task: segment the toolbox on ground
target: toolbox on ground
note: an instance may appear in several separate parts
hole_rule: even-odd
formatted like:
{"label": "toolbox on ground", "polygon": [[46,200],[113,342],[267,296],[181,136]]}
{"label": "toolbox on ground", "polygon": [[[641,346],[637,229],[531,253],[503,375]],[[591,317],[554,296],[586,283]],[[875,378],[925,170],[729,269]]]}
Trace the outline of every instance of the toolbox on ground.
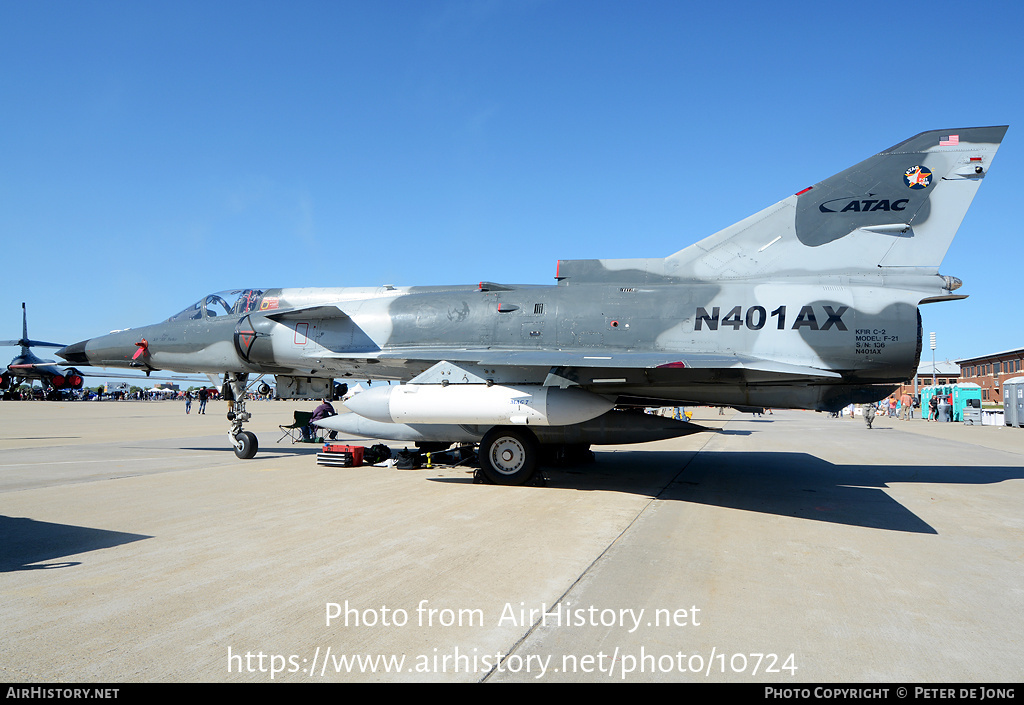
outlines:
{"label": "toolbox on ground", "polygon": [[317,454],[317,464],[326,466],[337,467],[360,467],[363,463],[363,455],[365,450],[363,446],[354,446],[329,443],[325,443],[323,447],[323,452]]}

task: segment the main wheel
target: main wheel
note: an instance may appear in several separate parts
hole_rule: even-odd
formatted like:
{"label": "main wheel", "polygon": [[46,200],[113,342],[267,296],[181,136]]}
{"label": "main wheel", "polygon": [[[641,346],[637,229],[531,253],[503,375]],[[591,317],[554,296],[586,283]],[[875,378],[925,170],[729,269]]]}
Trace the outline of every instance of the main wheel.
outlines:
{"label": "main wheel", "polygon": [[250,459],[254,457],[258,450],[258,440],[254,433],[246,431],[242,431],[235,437],[240,445],[236,445],[234,450],[237,457],[241,459]]}
{"label": "main wheel", "polygon": [[495,427],[486,433],[480,443],[479,458],[481,469],[486,477],[493,483],[503,485],[523,485],[534,475],[538,465],[539,445],[533,433],[525,429],[505,427]]}

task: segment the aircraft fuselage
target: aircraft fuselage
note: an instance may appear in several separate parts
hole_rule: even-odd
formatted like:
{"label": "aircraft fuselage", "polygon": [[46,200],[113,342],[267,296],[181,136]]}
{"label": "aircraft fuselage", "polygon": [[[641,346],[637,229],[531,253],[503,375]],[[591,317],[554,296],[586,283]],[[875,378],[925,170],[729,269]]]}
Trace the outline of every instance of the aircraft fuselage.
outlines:
{"label": "aircraft fuselage", "polygon": [[[422,350],[429,361],[431,348],[459,349],[462,361],[488,365],[478,357],[508,353],[524,360],[518,371],[500,370],[504,381],[542,384],[551,368],[564,368],[562,374],[575,384],[604,394],[652,400],[832,408],[866,385],[897,384],[913,375],[921,349],[917,302],[923,296],[911,286],[900,301],[890,286],[880,296],[881,280],[872,286],[835,278],[825,283],[796,280],[784,283],[700,282],[667,284],[591,283],[530,286],[286,289],[267,289],[249,312],[162,323],[95,338],[67,349],[66,359],[96,365],[220,374],[226,372],[410,380],[434,363],[415,359],[409,351]],[[793,388],[774,384],[771,373],[726,365],[729,356],[770,359],[782,366],[839,373],[837,377]],[[665,362],[647,369],[617,368],[615,355],[638,353],[665,356]],[[714,366],[693,363],[709,353],[717,358]],[[587,360],[586,367],[571,364],[579,357]],[[927,277],[933,290],[935,276]]]}

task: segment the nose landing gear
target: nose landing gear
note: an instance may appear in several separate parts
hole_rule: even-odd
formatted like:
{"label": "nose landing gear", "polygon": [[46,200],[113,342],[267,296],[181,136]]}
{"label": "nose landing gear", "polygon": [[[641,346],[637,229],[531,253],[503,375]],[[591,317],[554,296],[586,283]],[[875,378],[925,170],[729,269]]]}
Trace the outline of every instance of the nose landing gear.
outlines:
{"label": "nose landing gear", "polygon": [[251,419],[251,414],[245,411],[245,401],[235,401],[232,410],[228,412],[227,417],[232,423],[228,436],[233,446],[236,456],[241,459],[252,459],[258,451],[258,441],[255,433],[242,430],[242,424]]}
{"label": "nose landing gear", "polygon": [[252,459],[258,451],[258,439],[254,433],[243,430],[242,425],[251,419],[251,414],[246,411],[244,399],[248,374],[226,374],[223,389],[224,396],[228,403],[229,407],[227,418],[231,423],[231,427],[228,433],[229,440],[234,448],[235,455],[241,459]]}

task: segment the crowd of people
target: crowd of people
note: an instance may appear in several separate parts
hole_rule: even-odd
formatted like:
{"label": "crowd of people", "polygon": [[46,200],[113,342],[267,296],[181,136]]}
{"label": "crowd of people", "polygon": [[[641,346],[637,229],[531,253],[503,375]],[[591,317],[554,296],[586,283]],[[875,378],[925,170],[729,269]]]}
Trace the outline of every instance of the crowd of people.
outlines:
{"label": "crowd of people", "polygon": [[[919,396],[912,396],[907,392],[898,398],[892,395],[875,403],[862,405],[863,414],[867,427],[871,429],[874,419],[879,415],[891,418],[898,418],[904,420],[912,420],[915,416],[915,410],[921,409],[921,400]],[[926,416],[922,417],[929,422],[939,422],[940,404],[952,405],[952,400],[949,395],[943,396],[933,393],[928,402]],[[852,417],[853,413],[852,404],[848,411]]]}

